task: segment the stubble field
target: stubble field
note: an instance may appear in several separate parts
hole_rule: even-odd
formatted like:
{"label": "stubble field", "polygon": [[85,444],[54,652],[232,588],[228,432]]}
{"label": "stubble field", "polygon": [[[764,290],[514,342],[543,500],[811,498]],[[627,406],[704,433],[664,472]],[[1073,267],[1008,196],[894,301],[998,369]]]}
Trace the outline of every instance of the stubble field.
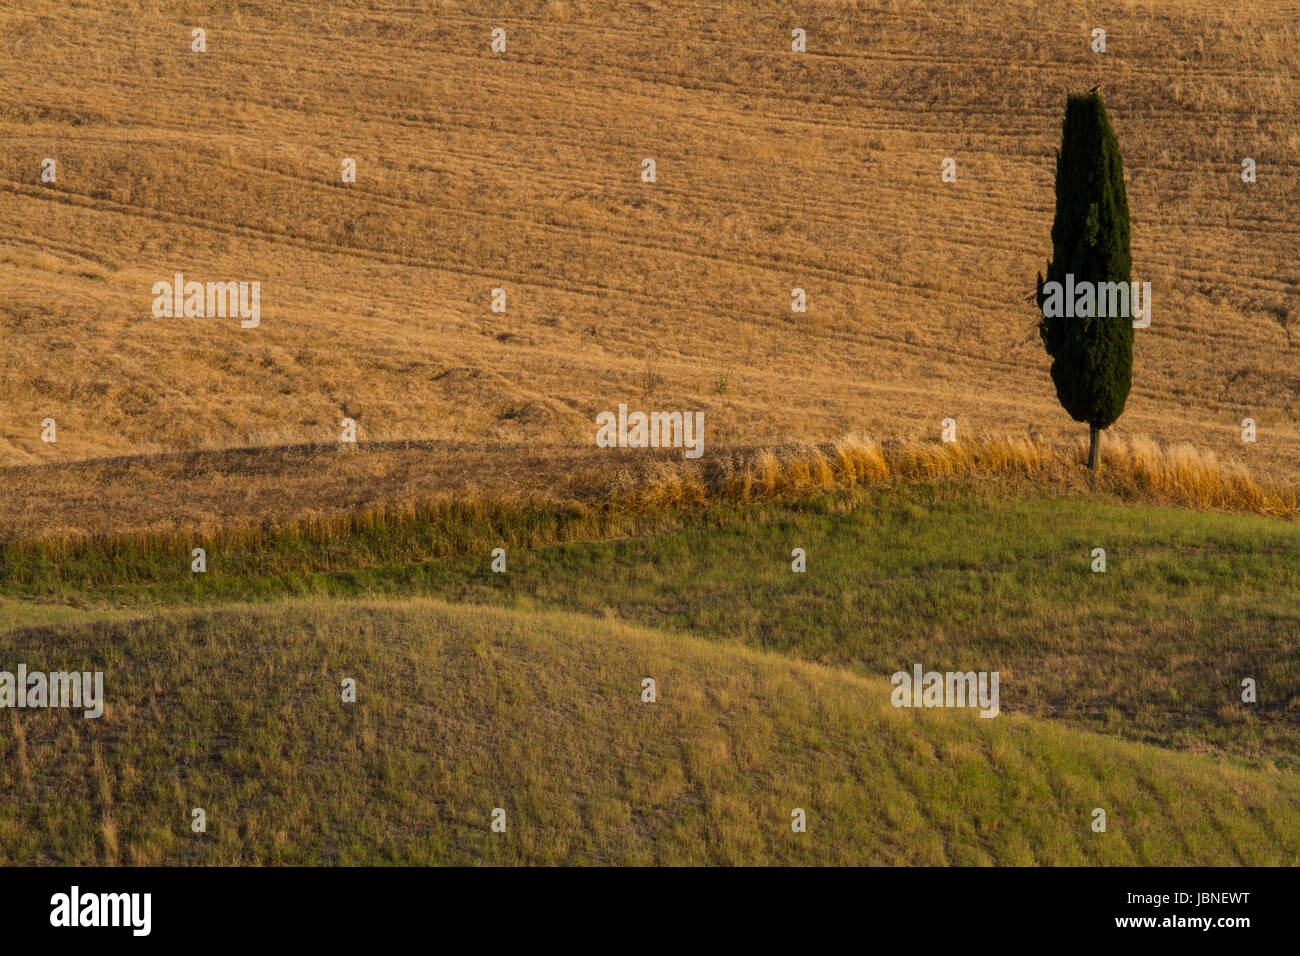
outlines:
{"label": "stubble field", "polygon": [[[1047,443],[1080,434],[1056,402],[1026,295],[1050,250],[1053,168],[1065,90],[1102,83],[1125,156],[1134,235],[1134,277],[1152,282],[1153,324],[1136,335],[1134,388],[1118,432],[1193,444],[1273,478],[1292,477],[1300,460],[1295,201],[1299,154],[1297,6],[1179,2],[1143,4],[878,4],[522,3],[502,14],[454,3],[378,9],[359,3],[140,4],[136,9],[40,3],[2,13],[0,208],[10,225],[0,242],[5,361],[0,380],[0,461],[6,486],[29,496],[76,494],[77,474],[40,467],[99,458],[242,448],[337,443],[342,418],[354,418],[380,472],[388,467],[381,442],[448,441],[457,471],[491,470],[473,451],[483,443],[544,453],[590,452],[595,413],[618,405],[705,411],[708,449],[831,439],[853,428],[881,437],[935,437],[946,416],[965,434],[1030,435]],[[261,326],[250,330],[227,318],[153,318],[151,286],[180,272],[197,281],[261,281]],[[303,489],[303,509],[329,504],[330,476],[321,468],[319,490]],[[807,30],[808,53],[790,53],[789,30]],[[191,27],[207,29],[208,52],[190,52]],[[1239,441],[1245,416],[1259,422],[1259,443]],[[1089,50],[1091,27],[1107,29],[1107,53]],[[488,51],[493,27],[507,29],[507,53]],[[1242,158],[1257,160],[1258,183],[1240,182]],[[39,182],[45,156],[57,159],[57,182]],[[357,183],[341,183],[341,160],[357,160]],[[640,181],[643,158],[657,161],[657,183]],[[188,509],[181,490],[154,517]],[[807,291],[807,313],[791,312],[793,288]],[[43,419],[56,419],[58,442],[41,442]],[[940,181],[943,158],[957,161],[957,182]],[[506,313],[491,312],[492,289],[506,290]],[[176,467],[144,457],[141,475]]]}

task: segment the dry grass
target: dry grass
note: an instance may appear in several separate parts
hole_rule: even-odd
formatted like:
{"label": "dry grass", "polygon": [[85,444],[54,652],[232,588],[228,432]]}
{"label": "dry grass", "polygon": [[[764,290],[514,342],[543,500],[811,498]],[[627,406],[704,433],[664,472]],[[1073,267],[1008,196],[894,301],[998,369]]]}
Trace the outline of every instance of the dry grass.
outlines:
{"label": "dry grass", "polygon": [[[704,410],[711,451],[806,439],[823,444],[848,431],[931,438],[950,414],[966,434],[1040,434],[1045,441],[1073,441],[1080,430],[1058,407],[1024,296],[1049,249],[1053,164],[1065,89],[1102,82],[1125,155],[1133,222],[1135,275],[1152,280],[1157,312],[1136,343],[1135,389],[1121,425],[1168,443],[1191,442],[1281,481],[1300,472],[1300,365],[1294,268],[1300,243],[1293,213],[1300,126],[1293,89],[1300,62],[1294,5],[1175,0],[1103,7],[1109,52],[1088,52],[1089,19],[1071,6],[1026,0],[827,2],[794,11],[785,3],[509,3],[509,17],[462,2],[384,6],[358,1],[224,5],[201,12],[181,2],[71,5],[41,0],[0,11],[0,213],[10,226],[0,238],[0,335],[6,350],[0,390],[0,465],[48,466],[117,457],[332,442],[349,410],[365,443],[423,441],[565,446],[590,454],[594,414],[652,390],[655,407]],[[151,284],[179,270],[193,278],[261,280],[263,325],[151,318]],[[336,508],[342,461],[307,476],[291,472],[302,508]],[[490,56],[486,37],[499,17],[509,26],[510,54]],[[809,32],[808,54],[787,52],[793,17]],[[1236,172],[1244,155],[1260,161],[1259,183],[1245,187]],[[645,186],[636,174],[643,155],[658,158],[659,183]],[[202,19],[211,50],[190,54],[189,29]],[[1257,446],[1237,441],[1244,416],[1260,423]],[[58,183],[37,181],[43,157],[59,160]],[[341,157],[358,159],[358,183],[339,182]],[[490,289],[507,288],[508,313],[490,313]],[[809,312],[790,313],[792,287],[807,289]],[[958,183],[940,182],[939,161],[957,159]],[[59,422],[58,444],[41,443],[39,422]]]}
{"label": "dry grass", "polygon": [[[281,494],[275,485],[260,484],[247,509],[228,519],[203,521],[197,512],[187,524],[124,531],[50,530],[10,534],[0,540],[12,553],[58,561],[94,553],[101,558],[165,554],[184,555],[198,542],[223,552],[253,550],[274,537],[282,545],[321,545],[335,538],[361,536],[379,540],[421,538],[428,555],[451,555],[489,549],[497,545],[534,547],[558,540],[592,539],[653,530],[657,515],[700,505],[785,501],[901,482],[995,483],[997,491],[1021,494],[1100,493],[1148,503],[1230,511],[1291,519],[1300,518],[1300,494],[1295,487],[1257,481],[1240,465],[1219,463],[1214,456],[1184,445],[1166,447],[1148,438],[1106,435],[1101,472],[1086,471],[1086,444],[1048,445],[1017,438],[976,438],[954,443],[911,441],[880,442],[857,433],[825,446],[806,444],[692,462],[668,455],[639,459],[625,452],[605,467],[571,471],[562,484],[548,482],[555,469],[535,459],[504,482],[476,482],[463,473],[459,491],[413,498],[402,484],[370,491],[374,496],[350,509],[275,512],[271,503]],[[181,480],[186,495],[224,496],[233,482],[227,474],[205,489]],[[139,473],[128,469],[121,480],[138,483]]]}
{"label": "dry grass", "polygon": [[828,446],[807,445],[761,452],[748,458],[733,458],[696,470],[684,464],[660,463],[644,484],[632,490],[625,500],[636,508],[703,502],[713,497],[740,502],[795,498],[893,481],[913,482],[956,479],[1021,478],[1052,486],[1073,485],[1161,503],[1169,503],[1200,509],[1218,509],[1294,519],[1300,516],[1300,495],[1294,487],[1256,481],[1242,465],[1219,463],[1214,455],[1185,444],[1165,446],[1147,437],[1104,437],[1103,467],[1096,476],[1081,470],[1086,462],[1087,443],[1059,446],[1035,443],[1026,439],[983,438],[951,443],[911,441],[883,443],[856,433]]}

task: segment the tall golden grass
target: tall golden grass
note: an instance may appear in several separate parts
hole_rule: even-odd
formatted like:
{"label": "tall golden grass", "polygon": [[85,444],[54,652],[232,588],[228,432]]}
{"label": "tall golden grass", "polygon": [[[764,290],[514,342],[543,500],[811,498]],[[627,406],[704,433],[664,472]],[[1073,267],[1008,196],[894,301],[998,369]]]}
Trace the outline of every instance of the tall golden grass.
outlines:
{"label": "tall golden grass", "polygon": [[1101,469],[1096,473],[1086,472],[1087,442],[1059,445],[1038,444],[1028,439],[987,437],[950,443],[927,441],[879,441],[855,432],[829,445],[810,444],[762,451],[747,457],[729,457],[714,465],[693,469],[686,463],[659,462],[650,478],[624,498],[627,505],[643,508],[721,499],[741,502],[788,499],[887,483],[956,479],[1013,478],[1115,493],[1121,496],[1200,509],[1219,509],[1294,519],[1300,516],[1300,489],[1259,482],[1240,464],[1220,462],[1215,455],[1188,444],[1163,445],[1146,437],[1106,436]]}
{"label": "tall golden grass", "polygon": [[100,559],[185,553],[196,545],[243,552],[275,542],[292,547],[326,545],[333,540],[361,536],[405,560],[470,553],[497,546],[534,547],[565,540],[589,540],[656,531],[656,516],[714,505],[786,502],[866,488],[920,482],[963,482],[982,490],[995,481],[998,494],[1102,493],[1138,502],[1247,513],[1292,520],[1300,519],[1300,489],[1257,481],[1245,468],[1186,444],[1164,445],[1145,437],[1106,436],[1101,469],[1095,474],[1086,470],[1086,442],[1054,446],[1019,437],[982,437],[954,443],[908,440],[879,441],[857,432],[830,444],[808,444],[727,455],[710,462],[657,458],[637,470],[626,468],[614,476],[601,469],[570,477],[566,484],[522,492],[445,495],[420,502],[368,506],[347,511],[308,514],[284,520],[244,522],[186,532],[151,531],[102,535],[53,535],[8,541],[0,553],[0,571],[6,555],[57,561],[93,554]]}

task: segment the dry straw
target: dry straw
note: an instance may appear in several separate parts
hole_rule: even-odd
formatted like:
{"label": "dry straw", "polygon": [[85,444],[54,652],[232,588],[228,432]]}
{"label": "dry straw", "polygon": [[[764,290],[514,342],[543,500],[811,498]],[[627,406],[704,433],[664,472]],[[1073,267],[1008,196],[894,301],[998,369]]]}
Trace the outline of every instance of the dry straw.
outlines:
{"label": "dry straw", "polygon": [[1187,445],[1163,446],[1145,437],[1106,436],[1102,471],[1094,474],[1085,469],[1087,442],[1049,446],[1023,438],[974,438],[951,444],[932,441],[879,441],[856,433],[829,444],[806,444],[697,461],[657,458],[639,467],[569,476],[563,484],[509,495],[445,495],[435,500],[374,505],[350,511],[301,514],[286,521],[231,524],[182,533],[162,531],[88,535],[60,535],[9,541],[4,551],[58,561],[94,552],[104,557],[186,552],[197,541],[225,550],[251,550],[272,539],[316,546],[355,535],[389,543],[394,559],[413,535],[431,555],[461,553],[502,543],[534,547],[550,541],[643,533],[654,524],[652,513],[715,504],[787,501],[897,483],[994,481],[1016,485],[1010,494],[1047,488],[1116,494],[1129,500],[1300,519],[1300,495],[1294,487],[1260,485],[1241,465],[1219,463],[1214,455]]}
{"label": "dry straw", "polygon": [[880,442],[856,433],[827,446],[809,445],[762,451],[744,458],[729,457],[714,465],[660,462],[644,483],[625,496],[625,504],[639,508],[700,502],[713,499],[743,502],[784,500],[886,483],[991,478],[1008,478],[1112,492],[1134,498],[1201,509],[1220,509],[1295,519],[1300,516],[1300,496],[1294,488],[1261,486],[1241,465],[1220,463],[1214,455],[1184,444],[1165,447],[1145,437],[1107,436],[1101,473],[1094,475],[1085,471],[1087,444],[1042,445],[1023,438],[982,438],[951,443],[916,441]]}

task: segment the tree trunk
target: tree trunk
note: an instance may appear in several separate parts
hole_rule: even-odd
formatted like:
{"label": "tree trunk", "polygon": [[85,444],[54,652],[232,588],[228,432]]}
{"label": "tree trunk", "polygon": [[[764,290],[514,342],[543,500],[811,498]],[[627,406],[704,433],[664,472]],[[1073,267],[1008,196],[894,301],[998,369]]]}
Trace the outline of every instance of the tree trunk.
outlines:
{"label": "tree trunk", "polygon": [[1088,466],[1090,470],[1096,471],[1098,467],[1100,455],[1100,447],[1101,431],[1095,426],[1090,423],[1090,446],[1088,462]]}

